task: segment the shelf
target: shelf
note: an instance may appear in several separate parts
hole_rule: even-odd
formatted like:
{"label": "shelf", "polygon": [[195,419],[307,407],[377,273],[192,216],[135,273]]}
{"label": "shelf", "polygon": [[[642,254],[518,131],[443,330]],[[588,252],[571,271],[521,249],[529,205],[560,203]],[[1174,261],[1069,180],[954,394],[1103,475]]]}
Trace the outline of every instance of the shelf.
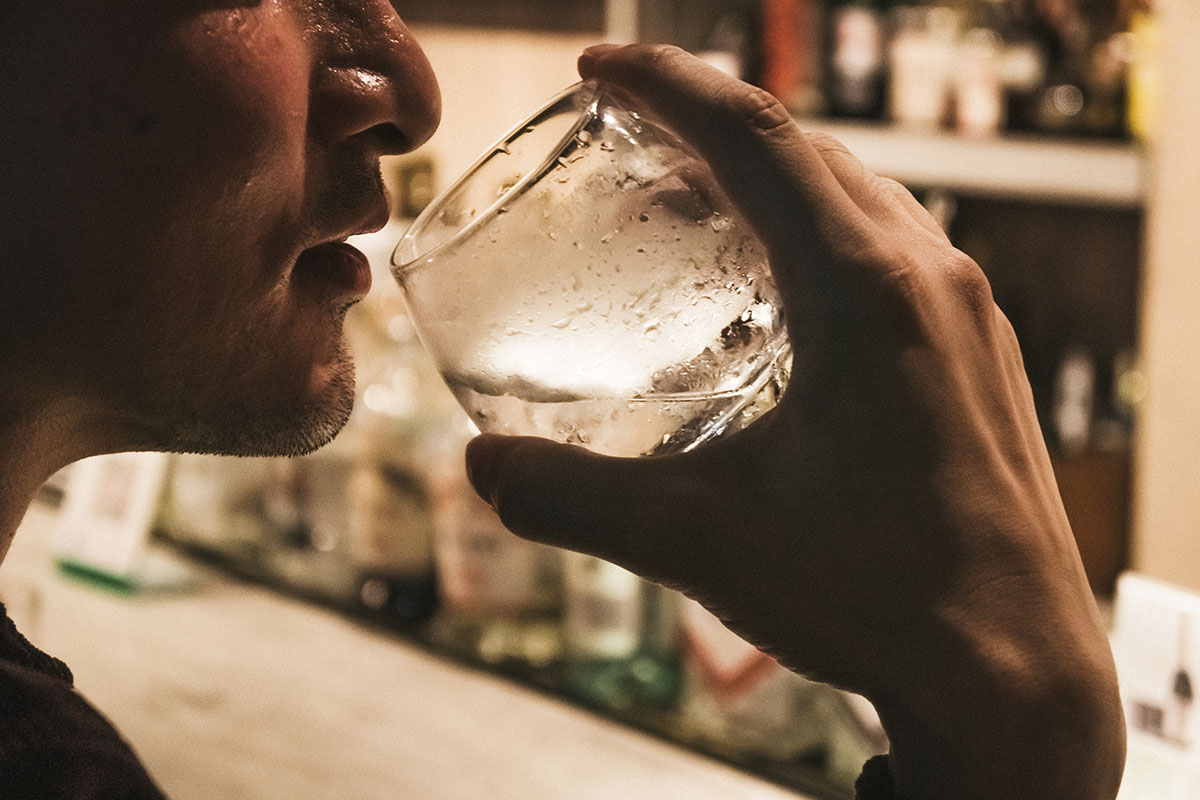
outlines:
{"label": "shelf", "polygon": [[1141,205],[1145,192],[1145,168],[1143,151],[1136,145],[1095,141],[1009,136],[989,138],[969,138],[941,132],[921,132],[879,125],[799,118],[798,122],[804,130],[824,132],[839,140],[872,171],[897,180],[914,189],[942,189],[1004,199],[1025,199],[1059,203],[1131,207]]}

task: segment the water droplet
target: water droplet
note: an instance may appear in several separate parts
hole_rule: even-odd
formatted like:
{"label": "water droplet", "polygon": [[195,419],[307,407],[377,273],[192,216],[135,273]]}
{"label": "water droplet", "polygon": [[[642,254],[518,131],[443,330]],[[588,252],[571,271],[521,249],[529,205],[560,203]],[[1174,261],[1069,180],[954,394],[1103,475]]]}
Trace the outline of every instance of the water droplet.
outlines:
{"label": "water droplet", "polygon": [[556,242],[559,238],[557,233],[553,231],[547,233],[548,238]]}
{"label": "water droplet", "polygon": [[573,247],[578,250],[582,250],[583,246],[581,242],[577,240],[573,242]]}
{"label": "water droplet", "polygon": [[591,132],[585,129],[579,131],[576,135],[576,140],[581,144],[585,146],[589,145],[591,143],[593,136]]}
{"label": "water droplet", "polygon": [[506,155],[511,155],[511,151],[507,143],[503,143],[495,148],[493,155],[497,155],[501,154]]}
{"label": "water droplet", "polygon": [[608,244],[614,237],[617,231],[613,230],[605,234],[599,239],[602,244]]}
{"label": "water droplet", "polygon": [[563,329],[567,327],[571,324],[572,318],[568,315],[558,320],[551,324],[551,327],[558,329]]}
{"label": "water droplet", "polygon": [[600,143],[600,149],[605,152],[612,152],[616,146],[610,141],[606,140]]}
{"label": "water droplet", "polygon": [[644,212],[639,215],[639,221],[644,223],[649,221],[649,215]]}

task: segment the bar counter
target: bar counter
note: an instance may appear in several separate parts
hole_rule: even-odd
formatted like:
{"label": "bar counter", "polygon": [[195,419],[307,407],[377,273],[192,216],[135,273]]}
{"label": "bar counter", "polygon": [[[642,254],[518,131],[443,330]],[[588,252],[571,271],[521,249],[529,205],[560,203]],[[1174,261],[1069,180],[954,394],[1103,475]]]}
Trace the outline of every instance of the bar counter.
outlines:
{"label": "bar counter", "polygon": [[652,797],[656,800],[804,800],[803,796],[504,680],[450,663],[413,645],[312,606],[189,563],[198,580],[190,589],[121,595],[63,576],[54,566],[50,547],[55,513],[36,505],[25,521],[0,572],[0,592],[18,626],[37,646],[69,663],[79,689],[123,732],[167,794],[176,800],[292,800],[404,798],[419,800],[581,800]]}

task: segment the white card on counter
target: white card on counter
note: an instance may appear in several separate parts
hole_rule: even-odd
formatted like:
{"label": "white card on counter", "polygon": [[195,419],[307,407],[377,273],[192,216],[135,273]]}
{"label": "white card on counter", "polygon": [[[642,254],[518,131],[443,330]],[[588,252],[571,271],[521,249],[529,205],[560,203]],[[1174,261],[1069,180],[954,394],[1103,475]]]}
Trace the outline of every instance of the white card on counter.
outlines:
{"label": "white card on counter", "polygon": [[154,516],[166,476],[169,456],[161,453],[121,453],[90,458],[73,465],[67,478],[60,518],[55,531],[54,554],[58,560],[118,577],[131,577],[137,572],[146,551]]}

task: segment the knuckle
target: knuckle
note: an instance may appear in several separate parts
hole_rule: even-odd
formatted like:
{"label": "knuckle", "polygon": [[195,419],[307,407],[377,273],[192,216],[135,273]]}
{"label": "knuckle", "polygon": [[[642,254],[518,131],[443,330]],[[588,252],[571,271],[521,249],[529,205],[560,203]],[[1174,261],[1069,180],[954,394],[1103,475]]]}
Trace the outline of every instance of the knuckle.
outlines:
{"label": "knuckle", "polygon": [[972,310],[985,319],[990,319],[995,305],[991,286],[982,270],[975,261],[960,250],[952,249],[941,266],[944,279],[949,285],[954,294]]}
{"label": "knuckle", "polygon": [[788,127],[792,122],[791,116],[782,102],[765,90],[738,82],[727,91],[736,93],[730,104],[736,111],[739,117],[754,128],[764,132],[770,132]]}
{"label": "knuckle", "polygon": [[872,180],[875,189],[878,193],[903,198],[911,194],[907,188],[899,182],[891,178],[873,175]]}
{"label": "knuckle", "polygon": [[832,154],[840,156],[852,156],[851,152],[846,147],[843,143],[834,137],[824,132],[806,132],[804,135],[810,145],[817,151],[822,154]]}

